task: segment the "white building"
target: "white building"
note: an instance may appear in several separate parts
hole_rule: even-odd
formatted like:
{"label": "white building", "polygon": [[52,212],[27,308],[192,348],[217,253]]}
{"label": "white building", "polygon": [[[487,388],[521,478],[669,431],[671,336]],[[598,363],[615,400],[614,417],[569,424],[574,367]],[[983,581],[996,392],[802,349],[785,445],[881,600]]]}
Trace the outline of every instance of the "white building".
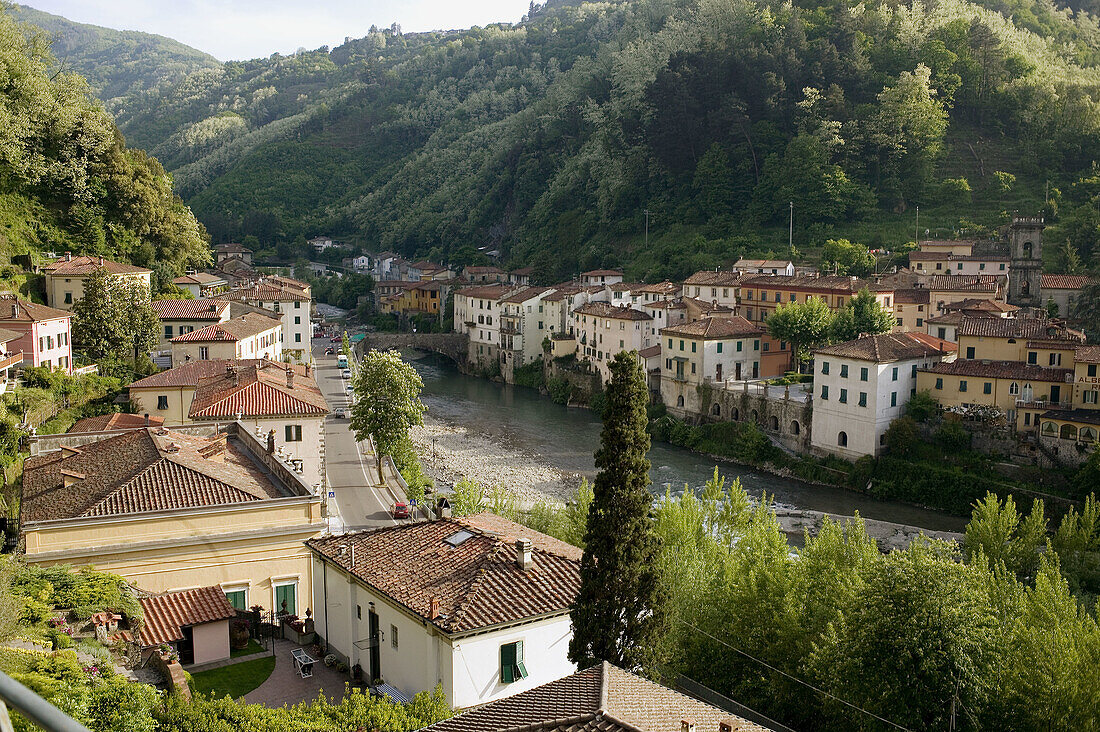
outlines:
{"label": "white building", "polygon": [[683,297],[690,297],[714,304],[736,309],[739,302],[742,273],[738,272],[708,271],[699,271],[685,280],[682,291]]}
{"label": "white building", "polygon": [[471,364],[483,366],[499,358],[500,348],[500,320],[501,300],[518,289],[512,286],[497,284],[491,284],[462,288],[454,291],[454,325],[456,332],[469,334],[468,358]]}
{"label": "white building", "polygon": [[381,679],[409,696],[441,686],[449,705],[465,708],[508,697],[571,674],[576,670],[567,657],[571,632],[569,610],[579,588],[580,549],[491,514],[466,517],[409,523],[363,532],[310,540],[306,544],[314,554],[313,573],[315,628],[331,652],[362,668],[365,679]]}
{"label": "white building", "polygon": [[262,358],[278,361],[282,354],[282,321],[255,313],[246,313],[240,317],[209,325],[198,330],[174,337],[170,340],[172,352],[172,365],[177,366],[195,360]]}
{"label": "white building", "polygon": [[283,352],[300,363],[308,362],[312,356],[310,352],[312,331],[311,319],[312,299],[308,290],[288,284],[292,280],[267,278],[254,284],[231,291],[219,299],[238,301],[276,313],[282,322],[281,343]]}
{"label": "white building", "polygon": [[548,315],[543,299],[555,290],[551,287],[531,287],[522,289],[503,298],[500,302],[500,334],[502,353],[502,369],[507,380],[511,381],[510,374],[513,369],[539,359],[543,354],[543,340],[550,335]]}
{"label": "white building", "polygon": [[171,338],[203,328],[209,325],[226,321],[230,318],[230,306],[228,302],[204,299],[180,300],[169,300],[155,300],[151,304],[161,323],[161,329],[158,341],[157,351],[171,353]]}
{"label": "white building", "polygon": [[653,327],[653,318],[651,314],[629,307],[617,307],[605,302],[591,302],[573,310],[573,328],[576,341],[578,359],[588,359],[599,372],[604,382],[610,381],[609,363],[619,352],[630,351],[637,352],[656,344],[656,332]]}
{"label": "white building", "polygon": [[903,414],[905,406],[916,390],[917,372],[945,360],[953,360],[957,350],[956,345],[923,333],[907,332],[868,336],[814,350],[815,387],[811,444],[816,450],[850,459],[879,454],[885,443],[885,432],[892,421]]}
{"label": "white building", "polygon": [[326,236],[318,236],[310,239],[308,243],[313,247],[315,251],[319,253],[339,245],[330,237]]}
{"label": "white building", "polygon": [[580,284],[585,286],[594,285],[611,285],[622,282],[624,277],[623,272],[616,270],[602,269],[584,272],[580,276]]}
{"label": "white building", "polygon": [[733,271],[743,274],[765,274],[794,276],[796,272],[794,262],[787,260],[773,260],[740,258],[733,266]]}
{"label": "white building", "polygon": [[[761,339],[765,332],[740,316],[708,317],[695,321],[676,325],[660,330],[661,360],[661,399],[672,413],[682,417],[691,414],[700,414],[702,409],[700,387],[704,385],[719,386],[728,381],[740,381],[758,378],[760,370]],[[724,418],[729,416],[715,410],[710,416]]]}

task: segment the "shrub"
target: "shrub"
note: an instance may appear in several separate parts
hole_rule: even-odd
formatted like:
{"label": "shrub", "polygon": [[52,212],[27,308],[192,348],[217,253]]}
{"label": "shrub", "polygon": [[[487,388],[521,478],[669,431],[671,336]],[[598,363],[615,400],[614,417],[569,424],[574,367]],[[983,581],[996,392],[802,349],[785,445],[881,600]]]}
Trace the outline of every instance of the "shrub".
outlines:
{"label": "shrub", "polygon": [[607,397],[605,392],[601,391],[593,394],[589,401],[589,407],[597,417],[603,418],[602,417],[607,404]]}
{"label": "shrub", "polygon": [[940,202],[949,204],[962,203],[967,203],[971,201],[971,188],[967,178],[949,178],[944,180],[938,185],[937,196]]}
{"label": "shrub", "polygon": [[955,452],[968,449],[971,441],[971,434],[958,421],[946,421],[933,433],[933,441],[947,452]]}
{"label": "shrub", "polygon": [[567,380],[559,377],[553,377],[547,381],[546,386],[552,401],[558,404],[564,405],[568,404],[572,394],[572,386]]}
{"label": "shrub", "polygon": [[910,455],[917,444],[919,438],[916,424],[913,418],[908,416],[903,416],[892,421],[884,435],[886,448],[891,454],[901,457]]}
{"label": "shrub", "polygon": [[519,386],[523,386],[536,389],[542,389],[545,385],[545,380],[542,360],[540,359],[531,363],[516,367],[513,372],[514,383]]}
{"label": "shrub", "polygon": [[940,410],[940,405],[931,395],[927,390],[916,393],[910,399],[906,408],[906,415],[919,422],[925,422],[932,417],[938,414]]}

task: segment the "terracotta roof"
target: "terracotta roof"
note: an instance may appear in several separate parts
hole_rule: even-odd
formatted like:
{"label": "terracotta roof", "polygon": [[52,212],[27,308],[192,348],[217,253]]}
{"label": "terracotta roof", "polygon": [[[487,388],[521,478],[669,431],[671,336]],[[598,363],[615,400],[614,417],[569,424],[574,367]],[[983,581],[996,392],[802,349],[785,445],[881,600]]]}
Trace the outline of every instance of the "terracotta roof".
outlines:
{"label": "terracotta roof", "polygon": [[183,342],[238,341],[270,330],[280,326],[282,321],[253,313],[248,313],[238,318],[234,318],[226,321],[209,325],[171,339],[172,343]]}
{"label": "terracotta roof", "polygon": [[113,413],[80,419],[66,432],[71,433],[94,432],[127,429],[137,429],[147,427],[160,427],[163,423],[165,418],[158,416],[149,416],[148,419],[143,415],[124,413]]}
{"label": "terracotta roof", "polygon": [[649,359],[660,355],[662,351],[661,345],[655,345],[643,349],[638,352],[639,357],[643,359]]}
{"label": "terracotta roof", "polygon": [[64,257],[45,266],[43,271],[56,276],[73,276],[77,277],[86,276],[100,269],[106,269],[109,274],[144,274],[151,273],[151,270],[136,266],[107,260],[102,257],[80,256]]}
{"label": "terracotta roof", "polygon": [[173,283],[178,285],[185,284],[202,284],[225,283],[224,279],[215,275],[205,272],[197,272],[192,274],[187,274],[173,279]]}
{"label": "terracotta roof", "polygon": [[761,335],[764,331],[740,316],[730,316],[726,317],[708,317],[689,323],[679,324],[661,329],[660,334],[675,335],[708,339],[722,339]]}
{"label": "terracotta roof", "polygon": [[918,246],[953,246],[966,245],[972,247],[977,243],[978,239],[964,239],[962,240],[922,240],[918,242]]}
{"label": "terracotta roof", "polygon": [[948,261],[951,255],[949,252],[939,252],[935,251],[931,252],[917,251],[913,251],[908,254],[909,262],[918,261]]}
{"label": "terracotta roof", "polygon": [[264,281],[268,282],[273,282],[277,285],[302,291],[306,291],[311,288],[310,284],[299,280],[282,275],[266,275]]}
{"label": "terracotta roof", "polygon": [[[949,325],[953,325],[957,326],[970,317],[978,317],[980,316],[970,316],[962,312],[957,311],[934,317],[925,319],[925,324]],[[990,314],[988,314],[980,317],[998,317]]]}
{"label": "terracotta roof", "polygon": [[573,314],[589,315],[606,318],[628,320],[651,320],[653,316],[649,314],[628,306],[617,307],[607,302],[589,302],[575,309]]}
{"label": "terracotta roof", "polygon": [[737,260],[734,265],[735,268],[743,267],[748,268],[767,268],[784,269],[788,266],[793,265],[793,261],[785,260],[750,259],[742,258]]}
{"label": "terracotta roof", "polygon": [[679,732],[682,720],[690,720],[697,731],[718,732],[720,723],[726,723],[736,732],[767,732],[767,728],[604,662],[598,665],[524,692],[477,707],[444,721],[426,727],[425,732],[595,732]]}
{"label": "terracotta roof", "polygon": [[288,366],[266,360],[243,368],[230,361],[220,373],[203,378],[198,384],[187,416],[192,419],[233,419],[239,414],[246,417],[299,416],[322,416],[329,413],[328,405],[312,377],[303,375],[292,368],[289,372],[294,378],[293,385],[288,387]]}
{"label": "terracotta roof", "polygon": [[1076,351],[1078,345],[1078,341],[1055,338],[1053,339],[1029,339],[1026,341],[1028,348],[1038,348],[1050,350]]}
{"label": "terracotta roof", "polygon": [[1089,283],[1091,278],[1086,275],[1041,274],[1040,287],[1043,289],[1080,289]]}
{"label": "terracotta roof", "polygon": [[[406,524],[339,536],[310,539],[305,543],[315,552],[445,632],[458,633],[546,615],[567,613],[579,589],[580,550],[502,518],[481,514],[476,516]],[[532,543],[533,566],[525,572],[516,563],[516,548],[509,537],[527,537]],[[440,616],[432,617],[433,597],[438,601]]]}
{"label": "terracotta roof", "polygon": [[215,250],[219,252],[236,253],[242,253],[246,252],[251,253],[251,250],[239,243],[235,242],[228,243],[215,245]]}
{"label": "terracotta roof", "polygon": [[1084,335],[1061,324],[1044,318],[1018,317],[1012,318],[990,317],[992,318],[980,317],[976,318],[968,317],[959,325],[958,337],[969,336],[1001,338],[1067,340],[1084,343]]}
{"label": "terracotta roof", "polygon": [[958,311],[982,312],[995,313],[1010,313],[1020,309],[1016,306],[996,300],[975,298],[968,298],[966,299],[945,304],[943,308],[945,312]]}
{"label": "terracotta roof", "polygon": [[663,295],[676,295],[680,293],[682,286],[676,283],[669,281],[662,281],[664,282],[650,284],[642,283],[619,283],[610,285],[611,290],[625,290],[635,293],[643,293]]}
{"label": "terracotta roof", "polygon": [[1007,378],[1030,381],[1057,382],[1061,383],[1073,375],[1073,369],[1043,367],[1014,361],[985,361],[960,359],[953,362],[941,362],[924,371],[936,374],[996,378]]}
{"label": "terracotta roof", "polygon": [[852,276],[830,275],[753,275],[744,277],[741,282],[742,287],[752,287],[766,290],[775,289],[817,290],[838,291],[849,293],[856,293],[862,289],[871,287],[871,283],[866,280]]}
{"label": "terracotta roof", "polygon": [[312,298],[299,289],[287,286],[279,286],[264,282],[236,289],[218,297],[224,299],[269,302],[308,301]]}
{"label": "terracotta roof", "polygon": [[735,287],[739,285],[743,276],[742,273],[734,271],[701,271],[693,274],[684,281],[684,285]]}
{"label": "terracotta roof", "polygon": [[529,276],[534,274],[535,268],[532,266],[528,266],[512,270],[510,274],[518,276]]}
{"label": "terracotta roof", "polygon": [[5,344],[23,337],[26,333],[21,333],[16,331],[0,328],[0,344]]}
{"label": "terracotta roof", "polygon": [[618,270],[610,269],[597,269],[581,273],[582,277],[589,276],[587,277],[596,276],[623,276],[623,272]]}
{"label": "terracotta roof", "polygon": [[[645,308],[668,309],[683,309],[685,306],[683,298],[678,298],[674,299],[664,299],[647,302],[639,303],[639,307]],[[721,306],[718,310],[722,310]],[[728,307],[724,309],[730,310]]]}
{"label": "terracotta roof", "polygon": [[1075,352],[1075,361],[1086,363],[1100,363],[1100,345],[1087,345],[1085,346],[1078,346]]}
{"label": "terracotta roof", "polygon": [[470,274],[506,274],[503,270],[495,266],[467,266],[464,270],[465,273]]}
{"label": "terracotta roof", "polygon": [[815,354],[868,361],[876,363],[884,363],[942,355],[957,351],[957,345],[920,333],[886,333],[866,336],[857,339],[816,349]]}
{"label": "terracotta roof", "polygon": [[1062,409],[1045,411],[1040,417],[1044,419],[1050,419],[1087,424],[1100,424],[1100,410],[1076,408],[1077,409],[1064,410]]}
{"label": "terracotta roof", "polygon": [[528,287],[519,290],[501,299],[501,302],[505,302],[514,304],[521,303],[539,296],[554,289],[550,287]]}
{"label": "terracotta roof", "polygon": [[547,302],[559,302],[582,292],[586,292],[587,288],[582,287],[569,283],[565,284],[554,286],[554,291],[547,295],[543,300]]}
{"label": "terracotta roof", "polygon": [[224,438],[206,438],[175,432],[162,428],[144,428],[109,437],[100,441],[27,459],[24,468],[22,515],[24,522],[126,514],[241,503],[280,497],[281,493],[248,458]]}
{"label": "terracotta roof", "polygon": [[[138,599],[143,609],[144,620],[140,635],[141,646],[146,648],[184,639],[182,628],[236,618],[236,612],[220,587],[213,586],[166,593]],[[226,652],[230,642],[226,634]]]}
{"label": "terracotta roof", "polygon": [[71,319],[72,314],[66,311],[20,299],[13,295],[0,295],[0,322],[38,322],[63,318]]}
{"label": "terracotta roof", "polygon": [[255,364],[265,359],[240,359],[236,360],[222,359],[200,360],[188,362],[176,367],[161,372],[132,383],[128,388],[133,389],[196,386],[202,378],[225,372],[227,364],[235,363],[240,369]]}
{"label": "terracotta roof", "polygon": [[171,299],[156,300],[151,303],[160,320],[220,320],[229,306],[229,303],[206,299],[179,300]]}
{"label": "terracotta roof", "polygon": [[514,290],[514,286],[499,284],[491,284],[489,285],[482,285],[458,289],[455,294],[470,298],[487,299],[497,301],[506,296]]}
{"label": "terracotta roof", "polygon": [[896,304],[925,304],[929,303],[929,292],[925,289],[903,289],[894,291],[894,299]]}
{"label": "terracotta roof", "polygon": [[705,313],[732,313],[734,309],[726,305],[718,304],[698,298],[685,296],[679,299],[682,304],[691,304],[695,306]]}
{"label": "terracotta roof", "polygon": [[948,291],[955,291],[996,292],[999,288],[999,276],[993,275],[933,275],[927,286],[929,290]]}

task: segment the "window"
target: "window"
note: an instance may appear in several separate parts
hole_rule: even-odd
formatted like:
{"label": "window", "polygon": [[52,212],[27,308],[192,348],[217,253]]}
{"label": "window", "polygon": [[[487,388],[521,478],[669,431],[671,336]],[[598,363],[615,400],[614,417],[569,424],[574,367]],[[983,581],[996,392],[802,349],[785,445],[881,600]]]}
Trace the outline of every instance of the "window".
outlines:
{"label": "window", "polygon": [[45,339],[42,335],[39,338],[39,351],[45,351]]}
{"label": "window", "polygon": [[396,650],[397,650],[399,646],[398,629],[395,625],[391,624],[390,628],[391,640],[391,647]]}
{"label": "window", "polygon": [[760,350],[760,341],[758,340],[754,340],[754,347],[753,345],[754,350]]}
{"label": "window", "polygon": [[863,407],[867,406],[867,392],[859,392],[858,406]]}
{"label": "window", "polygon": [[716,352],[718,353],[722,353],[723,351],[723,345],[722,341],[717,343]]}
{"label": "window", "polygon": [[247,589],[235,589],[233,590],[226,590],[225,595],[231,606],[237,610],[248,610],[247,599]]}
{"label": "window", "polygon": [[295,321],[294,321],[296,325],[300,325],[301,321],[301,320],[300,316],[295,316]]}
{"label": "window", "polygon": [[848,440],[846,432],[842,431],[838,433],[838,446],[845,447],[847,446]]}
{"label": "window", "polygon": [[301,335],[300,333],[296,333],[295,336],[295,342],[301,343]]}
{"label": "window", "polygon": [[868,368],[864,367],[861,367],[860,372],[860,381],[868,381]]}
{"label": "window", "polygon": [[673,347],[673,341],[672,339],[668,339],[668,348],[671,350]]}
{"label": "window", "polygon": [[297,442],[302,440],[302,429],[301,425],[285,425],[285,442]]}
{"label": "window", "polygon": [[507,684],[524,679],[529,675],[524,665],[523,646],[522,640],[517,642],[500,645],[500,677],[501,683]]}
{"label": "window", "polygon": [[943,379],[941,378],[937,378],[935,384],[935,389],[938,390],[942,390],[943,386]]}
{"label": "window", "polygon": [[72,292],[65,292],[64,297],[64,303],[67,304],[72,304],[73,301]]}
{"label": "window", "polygon": [[1100,392],[1090,390],[1083,393],[1083,403],[1088,404],[1096,405],[1098,402],[1098,395]]}
{"label": "window", "polygon": [[894,366],[892,370],[892,380],[897,382],[899,374],[899,370],[898,367]]}
{"label": "window", "polygon": [[679,349],[680,351],[684,351],[685,350],[684,346],[684,342],[685,341],[681,340],[679,342]]}
{"label": "window", "polygon": [[821,400],[829,400],[829,394],[828,385],[822,385],[821,390]]}
{"label": "window", "polygon": [[208,347],[202,346],[199,349],[199,360],[209,360],[209,351]]}
{"label": "window", "polygon": [[848,378],[848,364],[841,364],[841,370],[840,374],[841,378]]}
{"label": "window", "polygon": [[968,346],[966,349],[966,359],[974,359],[975,355],[975,348],[972,346]]}
{"label": "window", "polygon": [[276,612],[285,612],[289,614],[297,614],[296,602],[297,588],[297,582],[294,581],[275,585],[274,589],[275,595],[275,606]]}
{"label": "window", "polygon": [[697,345],[695,341],[692,341],[691,346],[691,352],[694,353],[696,352],[696,347]]}
{"label": "window", "polygon": [[966,392],[967,390],[967,381],[965,380],[960,380],[959,385],[959,391],[962,392]]}
{"label": "window", "polygon": [[941,339],[945,339],[946,335],[946,328],[942,327],[937,327],[937,337]]}
{"label": "window", "polygon": [[1049,366],[1060,366],[1061,362],[1061,353],[1050,353],[1049,356]]}
{"label": "window", "polygon": [[919,327],[923,327],[923,318],[918,317],[916,320],[916,325],[919,329]]}
{"label": "window", "polygon": [[891,407],[896,407],[897,405],[897,392],[892,392],[891,395]]}
{"label": "window", "polygon": [[763,351],[767,353],[770,349],[770,344],[766,341],[763,345]]}
{"label": "window", "polygon": [[1035,366],[1037,363],[1037,352],[1030,351],[1028,352],[1027,363]]}
{"label": "window", "polygon": [[694,374],[696,373],[696,363],[692,361],[691,366],[691,373]]}
{"label": "window", "polygon": [[830,372],[830,364],[826,361],[822,361],[822,367],[821,371],[822,375],[828,375]]}
{"label": "window", "polygon": [[300,309],[301,307],[301,302],[299,301],[295,301],[294,306],[295,309]]}
{"label": "window", "polygon": [[841,388],[840,390],[839,403],[847,403],[847,388]]}
{"label": "window", "polygon": [[915,363],[911,368],[911,378],[916,378],[917,376],[917,371],[918,367]]}
{"label": "window", "polygon": [[1087,375],[1090,377],[1095,377],[1097,374],[1097,364],[1089,364],[1087,368]]}
{"label": "window", "polygon": [[157,410],[168,410],[168,395],[158,395]]}
{"label": "window", "polygon": [[751,321],[753,318],[753,313],[752,308],[746,308],[746,319]]}
{"label": "window", "polygon": [[992,382],[984,382],[983,387],[983,393],[987,395],[992,393]]}
{"label": "window", "polygon": [[361,605],[356,604],[356,609],[357,619],[360,620],[362,619]]}
{"label": "window", "polygon": [[903,319],[899,316],[896,320],[896,325],[899,326],[903,326]]}
{"label": "window", "polygon": [[169,339],[173,337],[173,325],[164,325],[164,335],[165,339]]}
{"label": "window", "polygon": [[741,341],[737,341],[736,346],[736,351],[738,352],[742,352],[743,348],[743,342]]}

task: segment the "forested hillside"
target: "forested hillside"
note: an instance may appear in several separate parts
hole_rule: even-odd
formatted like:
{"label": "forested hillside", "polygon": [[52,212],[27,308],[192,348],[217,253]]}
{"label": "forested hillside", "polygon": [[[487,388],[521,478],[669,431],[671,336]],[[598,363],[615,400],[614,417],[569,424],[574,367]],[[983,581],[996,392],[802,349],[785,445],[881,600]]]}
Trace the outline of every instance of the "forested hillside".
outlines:
{"label": "forested hillside", "polygon": [[[336,48],[240,63],[195,73],[162,96],[131,100],[117,118],[128,139],[153,151],[173,173],[177,188],[218,240],[251,235],[291,256],[290,242],[320,232],[408,254],[473,259],[475,246],[494,242],[508,262],[534,264],[543,280],[595,265],[626,265],[634,277],[676,277],[750,251],[786,253],[788,220],[793,202],[796,248],[818,247],[826,238],[843,236],[892,248],[915,236],[915,206],[920,206],[920,229],[939,234],[997,226],[1013,209],[1064,217],[1051,237],[1070,240],[1087,262],[1097,235],[1092,164],[1100,150],[1100,32],[1094,17],[1056,8],[1047,0],[941,0],[924,4],[749,0],[633,0],[628,2],[550,3],[520,24],[444,34],[404,34],[389,28]],[[649,247],[643,247],[645,211],[649,211]]]}
{"label": "forested hillside", "polygon": [[213,57],[172,39],[153,34],[131,31],[121,31],[71,21],[63,17],[43,12],[29,7],[15,5],[12,11],[18,21],[38,27],[47,32],[53,40],[51,50],[60,67],[85,77],[94,94],[102,100],[112,112],[116,110],[121,98],[159,89],[164,86],[177,83],[190,74],[201,69],[217,68],[221,64]]}
{"label": "forested hillside", "polygon": [[169,177],[158,162],[140,150],[127,148],[113,121],[91,94],[84,79],[74,73],[55,70],[55,62],[48,52],[48,40],[43,33],[30,33],[0,8],[0,264],[15,255],[34,255],[50,250],[104,255],[156,269],[158,282],[188,266],[204,264],[210,256],[205,233],[185,204],[173,193]]}

